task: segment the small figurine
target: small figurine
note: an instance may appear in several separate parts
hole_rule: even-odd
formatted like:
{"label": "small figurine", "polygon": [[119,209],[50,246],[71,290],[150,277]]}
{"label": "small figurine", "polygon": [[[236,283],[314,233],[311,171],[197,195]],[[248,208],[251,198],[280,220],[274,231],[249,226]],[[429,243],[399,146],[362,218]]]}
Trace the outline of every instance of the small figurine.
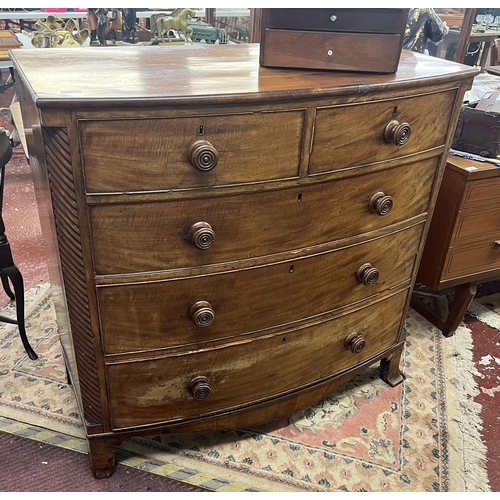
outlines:
{"label": "small figurine", "polygon": [[97,19],[97,26],[96,31],[100,46],[106,46],[106,25],[108,9],[98,8],[95,12]]}
{"label": "small figurine", "polygon": [[191,37],[193,30],[188,23],[191,18],[195,15],[195,11],[188,8],[182,9],[175,9],[171,15],[158,14],[152,16],[151,28],[152,34],[151,43],[156,43],[167,44],[172,43],[171,31],[176,32],[183,43],[191,41]]}
{"label": "small figurine", "polygon": [[137,43],[138,39],[136,36],[136,26],[135,28],[136,20],[136,9],[123,8],[125,9],[121,9],[122,15],[122,38],[123,42],[130,43]]}

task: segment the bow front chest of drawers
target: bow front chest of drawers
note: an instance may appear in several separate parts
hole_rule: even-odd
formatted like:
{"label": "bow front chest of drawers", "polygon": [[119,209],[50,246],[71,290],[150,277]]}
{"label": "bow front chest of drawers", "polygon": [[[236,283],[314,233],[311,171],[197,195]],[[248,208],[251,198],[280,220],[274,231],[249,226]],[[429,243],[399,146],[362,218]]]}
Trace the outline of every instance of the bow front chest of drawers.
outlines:
{"label": "bow front chest of drawers", "polygon": [[98,51],[91,49],[20,50],[11,55],[18,74],[18,90],[51,273],[61,342],[88,436],[91,464],[96,477],[110,476],[114,461],[114,448],[125,438],[140,434],[248,427],[278,419],[315,403],[368,366],[380,360],[383,380],[394,386],[404,379],[398,367],[405,340],[404,321],[420,256],[462,98],[477,70],[404,51],[397,74],[380,75],[260,68],[258,45],[202,47],[127,47]]}

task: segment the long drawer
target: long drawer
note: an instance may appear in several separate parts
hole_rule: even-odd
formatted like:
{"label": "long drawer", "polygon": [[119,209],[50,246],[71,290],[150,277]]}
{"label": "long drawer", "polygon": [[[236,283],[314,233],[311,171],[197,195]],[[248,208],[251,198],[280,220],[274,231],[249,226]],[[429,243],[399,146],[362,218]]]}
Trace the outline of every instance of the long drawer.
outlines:
{"label": "long drawer", "polygon": [[[223,263],[305,248],[369,232],[427,212],[429,197],[438,158],[430,159],[359,177],[283,190],[233,196],[166,202],[91,206],[90,213],[93,241],[95,273],[100,275],[154,271]],[[320,212],[329,215],[321,225],[316,223]]]}
{"label": "long drawer", "polygon": [[291,178],[298,176],[302,148],[305,109],[285,111],[262,111],[234,114],[152,119],[94,120],[79,120],[80,142],[86,146],[82,150],[86,192],[119,192],[184,189],[237,184]]}
{"label": "long drawer", "polygon": [[309,166],[309,174],[329,172],[365,165],[400,157],[443,145],[446,137],[450,111],[456,92],[448,90],[409,98],[392,99],[319,108],[317,112],[313,142]]}
{"label": "long drawer", "polygon": [[276,264],[231,272],[155,282],[105,286],[97,287],[103,345],[106,354],[121,353],[199,344],[294,322],[325,313],[384,293],[410,279],[423,226],[421,222],[408,229],[364,243],[323,254]]}
{"label": "long drawer", "polygon": [[403,309],[407,295],[407,290],[364,309],[319,325],[272,336],[266,336],[223,346],[213,349],[170,356],[158,359],[112,364],[107,366],[107,374],[111,419],[113,429],[190,419],[217,412],[224,411],[272,398],[328,378],[334,374],[364,361],[388,348],[397,341],[401,319],[399,312]]}
{"label": "long drawer", "polygon": [[[265,39],[265,49],[260,63],[264,66],[272,66],[290,68],[321,69],[389,73],[397,71],[402,42],[402,35],[394,34],[343,33],[271,29],[266,29],[264,33]],[[363,50],[353,53],[353,46],[363,46]],[[378,57],[381,53],[385,54],[383,58]]]}

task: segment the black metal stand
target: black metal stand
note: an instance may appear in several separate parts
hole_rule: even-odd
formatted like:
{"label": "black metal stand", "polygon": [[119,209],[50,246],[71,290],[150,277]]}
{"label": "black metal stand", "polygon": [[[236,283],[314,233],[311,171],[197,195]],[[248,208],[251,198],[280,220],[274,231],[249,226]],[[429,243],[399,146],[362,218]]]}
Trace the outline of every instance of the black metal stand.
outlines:
{"label": "black metal stand", "polygon": [[[22,275],[19,270],[14,264],[9,242],[5,234],[5,228],[1,210],[3,203],[3,197],[5,166],[12,157],[12,148],[10,140],[3,128],[0,132],[0,276],[3,287],[6,293],[11,299],[16,301],[16,319],[0,316],[0,321],[17,325],[23,345],[30,359],[34,360],[38,358],[28,341],[25,328],[24,305],[24,285]],[[13,290],[9,287],[11,282]]]}

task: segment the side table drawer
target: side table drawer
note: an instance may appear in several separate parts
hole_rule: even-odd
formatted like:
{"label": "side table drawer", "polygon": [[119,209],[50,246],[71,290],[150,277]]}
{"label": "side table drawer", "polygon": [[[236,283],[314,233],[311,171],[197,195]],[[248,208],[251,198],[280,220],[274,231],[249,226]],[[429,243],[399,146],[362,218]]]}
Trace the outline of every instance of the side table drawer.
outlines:
{"label": "side table drawer", "polygon": [[463,245],[450,248],[445,263],[441,279],[443,281],[453,278],[471,276],[484,272],[488,272],[500,270],[500,245],[496,245],[494,239],[487,239],[474,244]]}
{"label": "side table drawer", "polygon": [[[191,419],[222,411],[227,411],[272,398],[328,378],[334,374],[364,361],[388,348],[397,341],[401,319],[399,312],[403,309],[408,292],[406,290],[381,302],[325,323],[268,337],[262,337],[202,351],[182,354],[158,359],[111,364],[107,366],[107,374],[112,427],[117,430],[122,428]],[[351,336],[357,335],[358,342],[349,344],[347,340]]]}
{"label": "side table drawer", "polygon": [[485,239],[485,237],[490,236],[492,241],[500,240],[500,206],[496,207],[485,206],[479,209],[469,210],[462,210],[458,213],[452,238],[453,244],[469,242],[475,243],[480,239]]}
{"label": "side table drawer", "polygon": [[462,201],[461,207],[465,208],[488,205],[491,204],[500,206],[500,178],[496,177],[493,177],[488,179],[471,181],[466,184]]}

